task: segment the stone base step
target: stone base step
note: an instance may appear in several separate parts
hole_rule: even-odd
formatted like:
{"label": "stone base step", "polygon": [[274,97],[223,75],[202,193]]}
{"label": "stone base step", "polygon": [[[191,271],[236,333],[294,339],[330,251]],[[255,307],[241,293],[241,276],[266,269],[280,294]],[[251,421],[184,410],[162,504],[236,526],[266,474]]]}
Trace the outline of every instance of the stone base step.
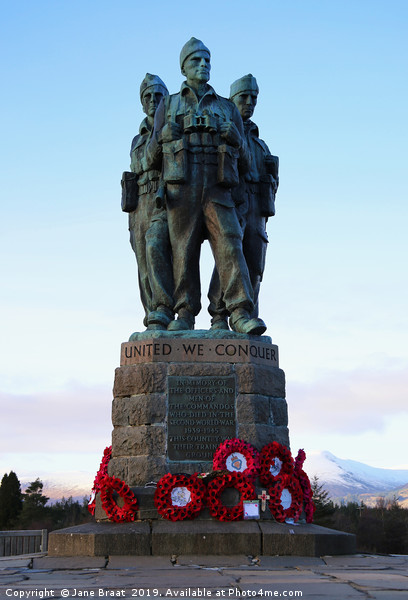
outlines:
{"label": "stone base step", "polygon": [[354,554],[356,550],[355,536],[353,535],[311,524],[298,524],[294,525],[263,521],[249,521],[227,522],[199,520],[174,522],[160,520],[151,522],[145,521],[117,524],[108,522],[100,523],[91,523],[51,532],[49,536],[48,555],[55,556],[169,555],[189,555],[193,554],[212,555],[234,555],[241,554],[250,555],[313,556]]}

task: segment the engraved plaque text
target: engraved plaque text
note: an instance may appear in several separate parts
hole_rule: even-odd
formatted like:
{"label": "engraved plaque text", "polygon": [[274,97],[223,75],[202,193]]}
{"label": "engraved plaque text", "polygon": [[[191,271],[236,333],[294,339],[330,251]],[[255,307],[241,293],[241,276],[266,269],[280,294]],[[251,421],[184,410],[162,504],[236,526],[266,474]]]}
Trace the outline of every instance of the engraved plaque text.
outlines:
{"label": "engraved plaque text", "polygon": [[168,376],[168,430],[167,450],[169,460],[178,461],[211,461],[215,451],[219,444],[225,440],[236,436],[235,385],[235,376],[198,377],[178,376]]}

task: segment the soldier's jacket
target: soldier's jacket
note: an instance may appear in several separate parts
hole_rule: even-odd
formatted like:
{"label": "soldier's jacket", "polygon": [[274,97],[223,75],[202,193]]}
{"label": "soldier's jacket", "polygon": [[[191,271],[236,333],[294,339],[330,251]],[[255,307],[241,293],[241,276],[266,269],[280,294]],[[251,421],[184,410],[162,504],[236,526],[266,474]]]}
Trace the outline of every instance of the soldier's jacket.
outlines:
{"label": "soldier's jacket", "polygon": [[[163,178],[166,183],[175,184],[189,183],[194,181],[196,169],[211,169],[216,173],[214,182],[225,188],[231,188],[239,184],[239,174],[248,169],[250,159],[246,143],[241,116],[233,103],[217,95],[211,85],[199,102],[193,90],[184,82],[179,93],[164,97],[156,112],[153,133],[147,147],[147,163],[157,168],[162,165]],[[219,132],[219,128],[222,123],[231,121],[235,124],[241,137],[241,145],[239,149],[229,145]],[[167,122],[176,122],[181,128],[182,138],[160,144],[160,133]],[[233,206],[233,201],[220,194],[220,202]]]}
{"label": "soldier's jacket", "polygon": [[152,129],[146,117],[142,122],[139,129],[139,134],[135,136],[132,141],[130,154],[131,160],[130,170],[138,175],[138,192],[140,196],[145,193],[156,192],[158,188],[159,179],[161,174],[159,170],[148,167],[145,155],[146,145],[152,134]]}
{"label": "soldier's jacket", "polygon": [[[246,173],[242,175],[241,180],[240,190],[237,190],[235,199],[237,206],[243,201],[241,195],[242,191],[249,193],[255,193],[258,197],[260,214],[265,217],[273,216],[275,213],[275,195],[278,185],[278,157],[271,155],[268,146],[263,140],[259,138],[259,131],[257,125],[248,119],[244,124],[244,128],[247,145],[251,156],[251,160],[249,168]],[[269,166],[264,159],[269,156]]]}

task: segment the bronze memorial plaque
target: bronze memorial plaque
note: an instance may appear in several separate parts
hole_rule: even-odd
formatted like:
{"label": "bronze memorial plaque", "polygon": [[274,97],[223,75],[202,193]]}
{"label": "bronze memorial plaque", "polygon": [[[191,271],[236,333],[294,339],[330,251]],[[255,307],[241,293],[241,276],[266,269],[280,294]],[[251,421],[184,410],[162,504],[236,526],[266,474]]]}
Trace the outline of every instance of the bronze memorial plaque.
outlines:
{"label": "bronze memorial plaque", "polygon": [[226,439],[236,437],[235,384],[235,376],[194,377],[188,376],[168,376],[168,439],[167,450],[169,460],[178,461],[211,461],[218,445]]}

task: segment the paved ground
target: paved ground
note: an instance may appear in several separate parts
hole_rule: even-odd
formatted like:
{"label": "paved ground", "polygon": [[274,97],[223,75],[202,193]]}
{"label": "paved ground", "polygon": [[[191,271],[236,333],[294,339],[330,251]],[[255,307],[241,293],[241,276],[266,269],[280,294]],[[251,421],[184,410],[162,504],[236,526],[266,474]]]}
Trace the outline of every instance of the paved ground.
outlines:
{"label": "paved ground", "polygon": [[233,600],[241,598],[300,598],[311,600],[345,600],[349,599],[408,600],[408,556],[351,555],[316,558],[265,556],[260,557],[234,556],[225,557],[210,556],[134,557],[130,556],[53,558],[46,556],[10,558],[0,559],[0,598],[156,598],[229,598]]}

